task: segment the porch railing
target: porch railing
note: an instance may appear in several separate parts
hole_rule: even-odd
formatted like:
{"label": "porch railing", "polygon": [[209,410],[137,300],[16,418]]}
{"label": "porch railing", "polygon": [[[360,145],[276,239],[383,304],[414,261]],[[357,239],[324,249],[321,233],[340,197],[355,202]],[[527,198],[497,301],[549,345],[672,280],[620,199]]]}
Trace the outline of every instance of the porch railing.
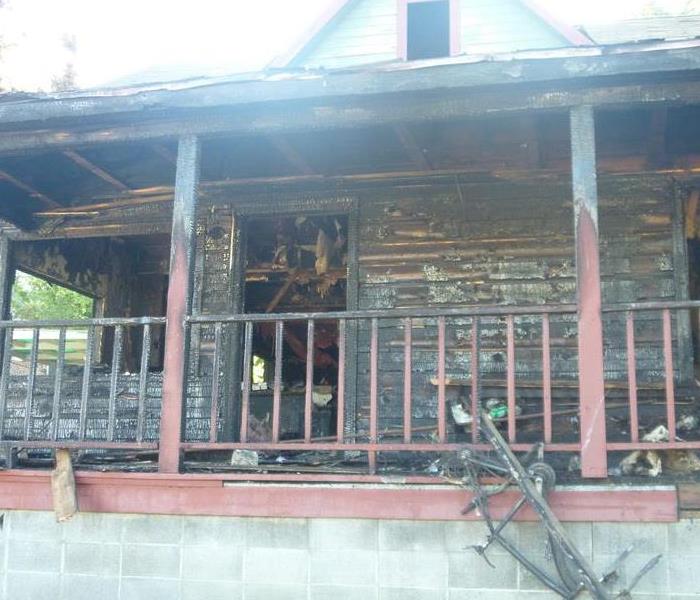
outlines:
{"label": "porch railing", "polygon": [[[700,301],[662,301],[603,306],[603,319],[606,342],[612,339],[620,341],[618,351],[624,353],[626,370],[622,387],[627,406],[622,415],[629,421],[625,431],[608,431],[607,451],[617,451],[679,449],[700,449],[700,427],[698,411],[699,389],[695,380],[691,326],[691,319],[700,315]],[[660,425],[666,427],[667,433],[657,429]],[[609,380],[613,374],[608,371],[606,375]],[[656,429],[653,440],[648,437]],[[611,402],[608,398],[609,415]]]}
{"label": "porch railing", "polygon": [[[157,448],[161,382],[159,374],[149,372],[153,327],[165,325],[165,318],[97,318],[80,320],[1,321],[0,328],[2,355],[0,378],[0,442],[6,447],[123,449],[128,448]],[[131,353],[137,363],[135,370],[129,370],[125,363],[124,348],[126,344],[139,347]]]}
{"label": "porch railing", "polygon": [[[434,309],[406,309],[290,314],[190,316],[186,324],[192,334],[181,450],[194,452],[243,449],[267,453],[360,453],[370,474],[379,471],[385,461],[402,453],[434,455],[471,445],[485,449],[472,416],[480,407],[490,410],[514,449],[524,451],[543,440],[546,452],[580,452],[578,315],[574,305]],[[162,318],[0,322],[0,445],[34,448],[158,449],[163,374],[150,368],[153,329],[166,325]],[[700,302],[652,302],[603,306],[608,452],[654,449],[700,448],[700,439],[689,320],[700,312]],[[322,350],[317,342],[331,330],[335,353],[330,358],[337,368],[326,407],[319,400],[314,377]],[[253,356],[261,343],[271,349],[269,390],[252,389]],[[284,364],[295,350],[301,375],[297,389],[285,385]],[[662,424],[668,429],[667,439],[645,439],[646,434]]]}
{"label": "porch railing", "polygon": [[[210,378],[206,393],[201,392],[198,408],[190,405],[187,418],[204,420],[209,425],[196,427],[186,422],[187,439],[182,443],[182,450],[196,451],[248,449],[263,452],[305,451],[365,453],[370,474],[376,471],[378,453],[418,452],[441,453],[474,444],[481,449],[476,420],[470,418],[480,406],[491,405],[496,419],[502,422],[514,450],[526,450],[542,438],[548,451],[578,451],[581,445],[576,432],[559,435],[553,427],[558,391],[574,398],[578,380],[577,365],[576,306],[570,305],[524,307],[488,307],[444,309],[403,309],[293,314],[189,316],[188,323],[197,340],[209,339],[208,373],[198,372],[199,381]],[[313,436],[314,415],[318,410],[314,403],[314,337],[318,324],[331,324],[338,333],[337,385],[335,389],[335,435]],[[251,436],[251,374],[255,330],[269,330],[274,353],[268,429]],[[303,422],[293,437],[283,428],[285,333],[293,327],[304,343],[306,356],[303,391]],[[238,340],[243,368],[228,389],[240,394],[240,414],[222,428],[217,419],[221,414],[223,352],[231,336]],[[530,404],[526,414],[516,390],[522,386]],[[530,432],[531,424],[538,422],[540,433]],[[222,441],[222,433],[232,436]]]}

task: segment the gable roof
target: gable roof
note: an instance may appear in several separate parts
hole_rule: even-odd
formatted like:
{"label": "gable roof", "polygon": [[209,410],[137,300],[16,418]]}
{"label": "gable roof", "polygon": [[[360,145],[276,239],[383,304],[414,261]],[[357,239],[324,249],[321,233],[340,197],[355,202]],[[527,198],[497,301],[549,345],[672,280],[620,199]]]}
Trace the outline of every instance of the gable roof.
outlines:
{"label": "gable roof", "polygon": [[[272,61],[269,67],[282,69],[287,68],[315,42],[320,35],[352,7],[359,0],[331,0],[327,9],[297,40],[286,53]],[[579,31],[574,27],[562,22],[545,9],[535,0],[517,0],[520,4],[573,46],[584,46],[593,45],[592,41],[583,33]]]}

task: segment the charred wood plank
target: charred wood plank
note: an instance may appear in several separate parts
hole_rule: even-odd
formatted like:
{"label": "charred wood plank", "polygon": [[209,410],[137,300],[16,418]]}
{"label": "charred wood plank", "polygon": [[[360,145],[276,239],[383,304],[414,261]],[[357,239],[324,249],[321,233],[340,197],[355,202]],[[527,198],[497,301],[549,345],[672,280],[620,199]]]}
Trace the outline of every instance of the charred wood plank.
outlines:
{"label": "charred wood plank", "polygon": [[582,476],[607,478],[607,465],[603,344],[601,308],[602,301],[600,271],[598,221],[598,196],[596,162],[594,109],[590,106],[579,106],[570,111],[570,121],[572,157],[572,173],[577,276],[579,381],[581,409]]}
{"label": "charred wood plank", "polygon": [[7,181],[9,183],[38,201],[45,206],[51,208],[57,208],[61,206],[60,204],[45,194],[39,191],[34,187],[12,175],[6,171],[0,169],[0,179]]}
{"label": "charred wood plank", "polygon": [[183,429],[187,372],[187,362],[189,354],[189,327],[184,320],[191,312],[195,238],[195,223],[201,152],[200,142],[197,137],[188,135],[182,137],[179,144],[172,226],[169,283],[167,303],[167,322],[165,340],[164,377],[161,417],[161,440],[159,456],[159,468],[161,472],[175,473],[179,471],[181,454],[180,445]]}
{"label": "charred wood plank", "polygon": [[82,168],[88,171],[97,177],[123,193],[130,193],[130,188],[104,169],[90,161],[74,150],[65,150],[62,154]]}

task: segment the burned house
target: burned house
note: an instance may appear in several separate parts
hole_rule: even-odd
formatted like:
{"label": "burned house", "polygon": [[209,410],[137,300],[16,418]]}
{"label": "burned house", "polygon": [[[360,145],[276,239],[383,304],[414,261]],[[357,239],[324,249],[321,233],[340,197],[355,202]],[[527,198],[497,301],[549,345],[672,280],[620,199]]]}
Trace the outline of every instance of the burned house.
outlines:
{"label": "burned house", "polygon": [[[497,582],[460,550],[475,543],[464,525],[465,492],[449,483],[450,457],[463,451],[491,453],[493,435],[479,426],[485,414],[514,453],[540,450],[561,484],[548,497],[560,521],[578,521],[592,553],[602,542],[600,523],[669,556],[656,567],[649,594],[694,593],[692,574],[677,575],[672,559],[684,551],[682,532],[697,536],[697,526],[678,517],[698,509],[700,413],[698,382],[700,84],[700,22],[659,19],[585,31],[562,25],[529,0],[354,0],[330,3],[329,13],[295,47],[264,72],[59,94],[0,96],[0,297],[2,345],[0,380],[0,444],[5,449],[0,494],[14,536],[51,509],[50,474],[54,450],[71,451],[80,509],[122,527],[121,575],[113,580],[69,569],[69,559],[24,569],[9,560],[4,590],[33,586],[16,573],[35,570],[49,583],[84,576],[91,585],[118,586],[122,598],[139,596],[153,582],[135,566],[139,543],[151,544],[147,523],[184,529],[163,543],[187,563],[193,547],[233,547],[230,570],[164,569],[158,585],[183,597],[198,597],[193,580],[217,580],[216,590],[245,590],[246,598],[331,597],[342,591],[391,598],[422,592],[465,599],[472,589],[500,589],[503,599],[537,587],[506,563]],[[11,296],[17,273],[29,274],[92,298],[93,318],[30,321],[13,318]],[[339,560],[380,561],[365,583],[348,580],[315,555],[323,549]],[[271,562],[292,552],[273,540],[287,530],[294,557],[274,575],[250,558],[264,546]],[[45,535],[87,526],[83,514]],[[192,531],[209,523],[204,516],[233,538]],[[422,557],[426,526],[439,537]],[[508,502],[495,499],[494,516],[507,514]],[[67,558],[72,545],[63,537],[56,551]]]}

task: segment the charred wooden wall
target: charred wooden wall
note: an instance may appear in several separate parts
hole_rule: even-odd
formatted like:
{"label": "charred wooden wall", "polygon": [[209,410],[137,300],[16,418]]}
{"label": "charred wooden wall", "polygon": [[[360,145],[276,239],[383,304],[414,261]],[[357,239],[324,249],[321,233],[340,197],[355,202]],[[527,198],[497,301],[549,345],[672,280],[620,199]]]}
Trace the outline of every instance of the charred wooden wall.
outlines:
{"label": "charred wooden wall", "polygon": [[[477,182],[447,177],[368,185],[304,194],[293,191],[262,194],[254,200],[267,213],[288,197],[303,198],[308,211],[336,198],[352,198],[359,206],[357,250],[358,260],[358,305],[360,309],[433,306],[520,305],[574,303],[576,299],[572,202],[570,182],[564,178]],[[605,176],[600,179],[600,233],[604,304],[683,298],[674,265],[684,266],[674,249],[674,214],[675,182],[667,176]],[[224,312],[231,305],[232,217],[239,202],[250,206],[251,197],[235,201],[217,200],[216,207],[204,205],[200,216],[195,304],[201,312]],[[403,384],[403,330],[400,322],[384,320],[380,328],[380,415],[382,427],[401,424]],[[436,322],[415,319],[413,361],[414,423],[433,423],[436,415],[436,389],[431,381],[436,372],[437,350]],[[541,317],[518,317],[516,321],[516,374],[519,382],[541,382]],[[574,384],[577,377],[576,322],[574,315],[551,317],[553,379]],[[505,320],[482,319],[480,363],[483,378],[496,389],[504,388],[506,359]],[[642,383],[662,381],[660,314],[651,314],[638,317],[638,378]],[[467,318],[448,320],[447,375],[465,379],[469,373],[471,320]],[[627,370],[623,315],[606,316],[606,375],[609,380],[624,380]],[[368,324],[360,324],[357,344],[358,404],[355,410],[361,424],[367,412],[369,357]],[[208,414],[206,380],[211,380],[210,370],[197,358],[199,376],[190,392],[192,416],[200,415],[203,434]],[[195,353],[211,348],[211,332],[201,330]]]}
{"label": "charred wooden wall", "polygon": [[[574,303],[576,299],[572,202],[569,181],[546,181],[463,184],[454,181],[426,186],[414,185],[362,192],[360,206],[360,308],[380,308],[493,304],[521,305]],[[670,299],[683,296],[675,287],[673,231],[674,181],[661,177],[617,177],[603,177],[600,182],[600,221],[603,298],[604,304]],[[413,407],[415,423],[433,423],[437,413],[436,389],[431,381],[437,370],[437,330],[435,321],[423,320],[414,323]],[[385,322],[380,331],[380,390],[385,426],[400,426],[403,388],[403,332],[399,323]],[[490,394],[503,397],[506,366],[506,320],[493,318],[481,320],[480,371]],[[538,383],[542,379],[541,317],[520,317],[515,319],[516,375],[519,382]],[[553,379],[573,383],[577,380],[577,325],[574,316],[554,316],[551,321]],[[641,382],[663,381],[659,313],[637,317],[638,377]],[[452,319],[447,328],[447,376],[467,379],[471,366],[471,319]],[[623,314],[605,316],[605,363],[607,380],[625,380],[627,371]],[[368,390],[368,332],[364,327],[359,344],[359,390]]]}

